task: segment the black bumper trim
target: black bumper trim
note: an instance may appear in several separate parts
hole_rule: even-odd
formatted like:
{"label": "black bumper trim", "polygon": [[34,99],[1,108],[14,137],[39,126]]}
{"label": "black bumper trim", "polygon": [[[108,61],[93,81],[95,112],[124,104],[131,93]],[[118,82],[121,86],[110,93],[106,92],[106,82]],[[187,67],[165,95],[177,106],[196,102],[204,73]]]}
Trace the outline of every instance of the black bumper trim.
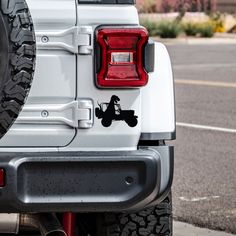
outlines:
{"label": "black bumper trim", "polygon": [[[19,212],[63,212],[68,211],[85,212],[122,211],[131,211],[141,209],[148,205],[160,195],[160,189],[163,188],[161,181],[162,171],[170,172],[171,166],[164,166],[170,170],[164,170],[162,166],[162,158],[174,158],[168,150],[173,147],[162,146],[162,147],[141,148],[137,151],[117,152],[78,152],[56,153],[0,153],[0,167],[5,169],[6,173],[6,186],[0,189],[0,212],[8,213]],[[167,150],[163,152],[159,148]]]}

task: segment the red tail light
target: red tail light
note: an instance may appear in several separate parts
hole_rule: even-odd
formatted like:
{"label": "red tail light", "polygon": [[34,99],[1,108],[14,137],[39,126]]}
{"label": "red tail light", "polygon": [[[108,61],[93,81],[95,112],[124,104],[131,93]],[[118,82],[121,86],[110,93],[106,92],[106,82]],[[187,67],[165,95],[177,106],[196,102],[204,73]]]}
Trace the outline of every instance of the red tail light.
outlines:
{"label": "red tail light", "polygon": [[100,54],[98,59],[100,62],[100,67],[97,73],[97,85],[100,87],[138,87],[146,85],[148,81],[148,75],[144,67],[144,48],[148,41],[148,32],[143,28],[104,28],[97,31],[97,42],[100,48]]}
{"label": "red tail light", "polygon": [[5,170],[2,168],[0,168],[0,187],[4,187],[5,185]]}

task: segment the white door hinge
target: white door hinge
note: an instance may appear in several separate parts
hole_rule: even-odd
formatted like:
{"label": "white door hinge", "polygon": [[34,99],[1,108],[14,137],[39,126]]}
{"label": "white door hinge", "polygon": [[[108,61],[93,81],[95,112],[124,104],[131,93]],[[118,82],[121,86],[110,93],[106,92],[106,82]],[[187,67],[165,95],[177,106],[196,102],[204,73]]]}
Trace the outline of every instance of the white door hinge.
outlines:
{"label": "white door hinge", "polygon": [[54,104],[26,105],[23,109],[21,113],[16,122],[16,123],[21,124],[62,124],[67,125],[73,128],[78,128],[87,129],[92,127],[94,122],[93,102],[88,99],[79,99],[81,100],[71,102],[67,104]]}
{"label": "white door hinge", "polygon": [[75,54],[79,54],[88,55],[92,53],[93,46],[92,43],[93,30],[91,26],[75,26],[65,30],[51,31],[36,31],[36,35],[37,47],[39,49],[46,49],[65,50]]}

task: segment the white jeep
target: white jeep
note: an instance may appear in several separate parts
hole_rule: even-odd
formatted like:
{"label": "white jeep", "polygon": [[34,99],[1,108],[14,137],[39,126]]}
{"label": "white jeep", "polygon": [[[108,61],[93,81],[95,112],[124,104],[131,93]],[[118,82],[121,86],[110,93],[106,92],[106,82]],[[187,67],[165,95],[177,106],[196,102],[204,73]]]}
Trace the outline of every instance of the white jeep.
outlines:
{"label": "white jeep", "polygon": [[165,141],[175,139],[175,108],[172,70],[168,53],[164,45],[149,39],[147,30],[140,25],[137,11],[132,0],[0,0],[0,162],[0,233],[4,234],[9,233],[18,234],[37,231],[44,236],[64,235],[73,236],[142,236],[172,236],[171,186],[173,177],[173,147],[165,145]]}

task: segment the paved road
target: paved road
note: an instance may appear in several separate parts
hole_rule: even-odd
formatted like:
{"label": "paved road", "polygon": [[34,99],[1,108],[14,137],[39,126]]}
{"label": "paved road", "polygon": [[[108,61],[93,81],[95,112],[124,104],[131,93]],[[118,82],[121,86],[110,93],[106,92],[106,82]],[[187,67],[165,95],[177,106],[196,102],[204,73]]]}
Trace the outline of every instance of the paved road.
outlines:
{"label": "paved road", "polygon": [[208,228],[226,231],[236,234],[236,45],[171,45],[167,46],[172,58],[176,83],[177,115],[177,121],[179,125],[177,129],[175,178],[173,189],[175,219]]}
{"label": "paved road", "polygon": [[234,235],[230,234],[220,231],[215,231],[207,229],[203,229],[203,228],[196,227],[192,225],[180,222],[174,222],[174,232],[173,236],[232,236]]}

